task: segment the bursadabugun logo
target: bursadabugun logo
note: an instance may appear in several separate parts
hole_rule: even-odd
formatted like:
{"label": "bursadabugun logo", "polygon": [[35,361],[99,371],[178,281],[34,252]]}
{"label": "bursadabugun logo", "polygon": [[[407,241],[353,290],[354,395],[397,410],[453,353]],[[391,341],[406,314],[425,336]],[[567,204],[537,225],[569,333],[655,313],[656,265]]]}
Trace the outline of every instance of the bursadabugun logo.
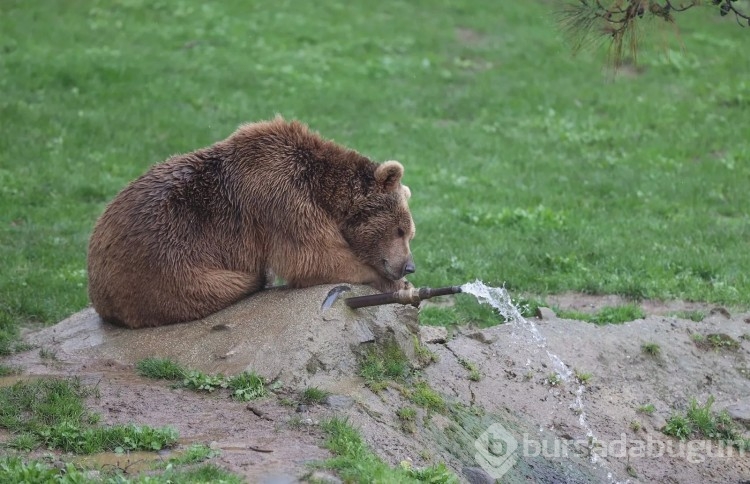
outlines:
{"label": "bursadabugun logo", "polygon": [[493,478],[498,479],[510,470],[517,462],[518,458],[517,454],[518,442],[501,424],[495,423],[479,436],[474,444],[477,451],[474,456],[477,463]]}

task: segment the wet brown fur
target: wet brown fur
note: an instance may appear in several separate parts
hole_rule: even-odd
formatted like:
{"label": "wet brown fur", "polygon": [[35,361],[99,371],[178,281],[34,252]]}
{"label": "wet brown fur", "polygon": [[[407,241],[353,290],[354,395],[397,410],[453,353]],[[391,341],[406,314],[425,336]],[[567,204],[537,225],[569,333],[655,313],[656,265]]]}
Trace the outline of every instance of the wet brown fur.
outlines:
{"label": "wet brown fur", "polygon": [[397,162],[375,163],[358,153],[324,139],[300,123],[276,120],[244,125],[227,139],[188,154],[175,156],[155,166],[129,185],[112,201],[98,221],[91,237],[88,256],[89,294],[95,309],[105,321],[134,328],[164,325],[201,318],[263,288],[271,271],[295,287],[340,282],[369,284],[382,291],[394,291],[405,285],[404,268],[412,261],[408,243],[415,233],[407,202],[410,192],[401,182],[403,167]]}

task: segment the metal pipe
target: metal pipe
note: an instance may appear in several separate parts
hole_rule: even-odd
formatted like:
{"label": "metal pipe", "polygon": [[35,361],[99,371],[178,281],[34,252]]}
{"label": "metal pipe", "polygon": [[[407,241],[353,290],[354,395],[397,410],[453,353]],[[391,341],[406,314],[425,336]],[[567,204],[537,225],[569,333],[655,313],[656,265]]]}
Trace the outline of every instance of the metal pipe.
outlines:
{"label": "metal pipe", "polygon": [[437,296],[454,294],[462,292],[461,286],[449,286],[440,288],[413,288],[400,290],[392,293],[385,293],[363,296],[346,298],[345,302],[350,308],[354,309],[364,307],[395,303],[406,304],[417,304],[422,300],[431,298]]}

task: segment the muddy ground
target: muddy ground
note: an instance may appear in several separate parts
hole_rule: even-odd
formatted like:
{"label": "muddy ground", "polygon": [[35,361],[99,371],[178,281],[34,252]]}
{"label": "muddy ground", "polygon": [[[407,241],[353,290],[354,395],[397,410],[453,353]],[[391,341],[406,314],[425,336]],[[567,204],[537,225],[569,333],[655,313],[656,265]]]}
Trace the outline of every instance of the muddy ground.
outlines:
{"label": "muddy ground", "polygon": [[[38,349],[2,361],[23,367],[25,375],[44,374],[78,376],[98,389],[98,396],[89,398],[90,409],[101,414],[103,423],[132,423],[175,427],[180,435],[179,449],[200,441],[221,451],[211,462],[246,477],[249,482],[296,482],[312,473],[311,463],[329,458],[318,423],[333,415],[345,416],[360,429],[371,448],[393,466],[405,461],[419,467],[444,461],[463,481],[475,482],[569,482],[745,482],[750,480],[750,457],[709,440],[678,441],[660,432],[672,413],[686,410],[692,398],[703,404],[712,396],[715,410],[727,409],[740,429],[750,422],[750,313],[694,304],[643,302],[648,318],[620,325],[596,326],[586,322],[559,319],[550,311],[543,311],[540,318],[481,330],[462,328],[444,340],[429,330],[421,332],[426,345],[439,359],[419,371],[430,386],[444,396],[448,405],[443,412],[430,412],[418,407],[413,425],[404,425],[395,412],[403,406],[413,406],[398,383],[374,395],[349,367],[326,364],[286,378],[287,384],[273,396],[245,404],[230,400],[226,393],[200,394],[137,376],[133,364],[124,357],[108,358],[88,349],[70,358],[57,332],[57,360],[42,359]],[[614,298],[569,294],[547,299],[560,308],[590,311],[619,302]],[[335,393],[322,405],[295,405],[297,392],[312,384]],[[319,325],[341,325],[338,334],[359,330],[347,312],[320,319]],[[133,464],[143,456],[119,456],[108,464],[131,474],[139,469]],[[676,310],[702,310],[708,315],[701,323],[672,316]],[[737,343],[708,345],[708,336],[722,334]],[[641,349],[644,343],[657,344],[659,355],[648,355]],[[591,375],[584,386],[575,378],[575,372]],[[649,403],[656,409],[651,416],[637,410]],[[402,314],[374,314],[374,319],[406,317]],[[316,350],[315,361],[326,362],[322,349]],[[329,471],[315,476],[336,480]],[[310,297],[323,300],[324,291]]]}

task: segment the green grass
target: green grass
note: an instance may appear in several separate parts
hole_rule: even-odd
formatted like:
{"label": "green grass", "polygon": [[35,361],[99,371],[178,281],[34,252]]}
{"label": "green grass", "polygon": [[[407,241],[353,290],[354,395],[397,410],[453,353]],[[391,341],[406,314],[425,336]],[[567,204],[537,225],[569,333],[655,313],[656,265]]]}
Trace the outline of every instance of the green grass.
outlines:
{"label": "green grass", "polygon": [[246,401],[260,398],[269,394],[262,377],[253,372],[244,372],[231,377],[226,377],[221,374],[207,374],[201,371],[189,369],[170,359],[154,358],[147,358],[136,363],[137,373],[148,378],[179,381],[178,385],[194,391],[211,393],[220,389],[229,389],[232,398],[241,401]]}
{"label": "green grass", "polygon": [[414,347],[414,353],[420,365],[425,366],[435,362],[439,361],[439,356],[428,348],[427,346],[420,343],[419,338],[415,335],[413,339]]}
{"label": "green grass", "polygon": [[399,419],[406,422],[411,422],[415,420],[417,415],[416,410],[412,407],[400,407],[396,413]]}
{"label": "green grass", "polygon": [[242,401],[247,401],[257,399],[268,395],[268,391],[265,386],[263,378],[253,372],[247,372],[247,371],[228,379],[227,385],[232,393],[232,398]]}
{"label": "green grass", "polygon": [[548,385],[553,386],[557,386],[562,384],[563,380],[561,376],[557,373],[556,372],[552,372],[547,376],[545,380]]}
{"label": "green grass", "polygon": [[469,377],[468,375],[469,380],[474,381],[479,381],[481,378],[481,374],[478,369],[476,365],[470,361],[463,359],[459,359],[459,363],[469,372]]}
{"label": "green grass", "polygon": [[590,381],[593,376],[593,374],[591,373],[575,370],[574,374],[577,381],[582,384],[586,385]]}
{"label": "green grass", "polygon": [[170,427],[158,428],[130,425],[98,426],[99,414],[88,413],[82,400],[92,392],[78,380],[38,379],[31,381],[21,381],[9,387],[0,388],[0,428],[6,429],[15,435],[11,442],[11,447],[21,450],[32,450],[41,446],[81,454],[88,454],[105,451],[158,450],[173,445],[177,439],[177,432]]}
{"label": "green grass", "polygon": [[656,411],[656,409],[654,405],[650,403],[642,405],[637,408],[638,413],[642,413],[650,416],[651,415]]}
{"label": "green grass", "polygon": [[641,350],[645,355],[653,357],[657,357],[661,355],[661,349],[659,344],[651,342],[648,342],[641,345]]}
{"label": "green grass", "polygon": [[395,469],[391,468],[386,464],[368,448],[357,429],[351,426],[347,420],[335,417],[329,420],[321,422],[321,427],[328,438],[324,445],[336,456],[320,464],[322,467],[335,470],[341,479],[347,482],[363,483],[368,482],[427,482],[437,484],[457,483],[459,479],[442,464],[422,469],[417,469],[410,466],[402,466]]}
{"label": "green grass", "polygon": [[663,430],[665,434],[684,440],[691,438],[704,438],[716,440],[734,446],[743,451],[750,450],[750,438],[743,437],[743,430],[735,424],[726,411],[717,413],[712,410],[712,406],[715,400],[711,395],[703,406],[699,404],[696,399],[691,399],[687,411],[683,413],[675,413],[670,416]]}
{"label": "green grass", "polygon": [[214,375],[205,373],[198,370],[189,370],[186,374],[181,386],[197,392],[206,392],[211,393],[218,389],[227,388],[227,380],[223,375],[219,374]]}
{"label": "green grass", "polygon": [[302,393],[300,399],[301,403],[308,404],[322,404],[325,400],[330,394],[330,392],[321,389],[317,387],[307,387]]}
{"label": "green grass", "polygon": [[439,412],[443,412],[446,408],[446,404],[444,398],[427,384],[425,381],[420,381],[415,383],[412,389],[409,390],[408,397],[413,403],[428,410]]}
{"label": "green grass", "polygon": [[700,322],[704,320],[706,316],[705,312],[698,310],[691,311],[678,311],[672,314],[674,316],[683,319],[687,319],[696,322]]}
{"label": "green grass", "polygon": [[556,311],[559,318],[566,319],[573,319],[591,322],[598,325],[613,324],[618,324],[644,318],[647,314],[636,304],[626,304],[618,306],[607,306],[602,308],[593,314],[572,310],[560,310]]}
{"label": "green grass", "polygon": [[[52,323],[87,305],[86,246],[94,221],[117,192],[153,164],[175,153],[190,151],[226,137],[242,122],[270,118],[276,113],[306,121],[315,129],[378,160],[397,159],[404,163],[418,235],[412,246],[418,270],[411,279],[418,286],[454,285],[477,278],[519,292],[542,295],[570,290],[644,298],[680,299],[750,305],[750,259],[745,256],[750,229],[748,177],[750,173],[747,110],[750,105],[750,57],[746,55],[747,31],[700,8],[679,15],[679,40],[668,26],[658,25],[641,40],[640,75],[615,77],[604,69],[604,50],[572,56],[555,24],[550,2],[350,1],[249,3],[237,0],[222,2],[27,2],[8,0],[0,4],[0,125],[0,354],[12,351],[19,324]],[[458,308],[457,320],[472,320],[474,309]]]}
{"label": "green grass", "polygon": [[22,369],[20,367],[1,364],[0,365],[0,377],[4,377],[8,376],[15,375],[22,373]]}
{"label": "green grass", "polygon": [[109,477],[97,478],[86,470],[69,463],[62,468],[52,467],[41,461],[25,462],[17,457],[0,457],[0,482],[49,483],[80,484],[92,484],[105,482],[115,484],[167,484],[171,483],[198,484],[208,483],[227,484],[241,484],[245,481],[239,477],[211,464],[205,464],[197,467],[186,469],[177,469],[170,466],[162,474],[127,477],[119,474]]}
{"label": "green grass", "polygon": [[705,335],[698,333],[694,333],[690,336],[696,346],[704,350],[737,352],[741,347],[741,343],[725,333],[713,333]]}
{"label": "green grass", "polygon": [[177,457],[172,457],[168,460],[168,464],[177,465],[186,465],[199,463],[218,455],[218,452],[203,444],[193,444],[187,448],[184,452],[180,453]]}
{"label": "green grass", "polygon": [[139,375],[149,378],[156,379],[172,380],[177,381],[185,378],[187,371],[184,367],[170,359],[160,358],[147,358],[136,363],[136,370]]}
{"label": "green grass", "polygon": [[411,370],[411,366],[408,359],[397,343],[392,341],[379,345],[373,345],[360,357],[358,373],[365,381],[366,385],[371,389],[376,392],[386,387],[388,380],[401,380],[407,376]]}

